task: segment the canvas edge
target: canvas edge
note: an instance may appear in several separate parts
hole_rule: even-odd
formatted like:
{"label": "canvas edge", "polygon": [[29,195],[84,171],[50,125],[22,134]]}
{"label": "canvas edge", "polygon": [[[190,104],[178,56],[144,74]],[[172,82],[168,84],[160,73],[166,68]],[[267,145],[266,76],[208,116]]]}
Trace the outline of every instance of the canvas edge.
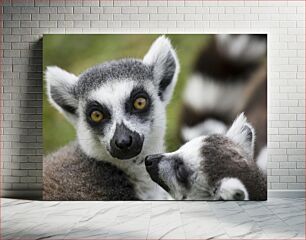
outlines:
{"label": "canvas edge", "polygon": [[[42,190],[2,190],[1,197],[4,198],[29,199],[30,200],[43,200],[42,195]],[[271,198],[304,198],[305,196],[305,190],[268,190],[268,200]]]}

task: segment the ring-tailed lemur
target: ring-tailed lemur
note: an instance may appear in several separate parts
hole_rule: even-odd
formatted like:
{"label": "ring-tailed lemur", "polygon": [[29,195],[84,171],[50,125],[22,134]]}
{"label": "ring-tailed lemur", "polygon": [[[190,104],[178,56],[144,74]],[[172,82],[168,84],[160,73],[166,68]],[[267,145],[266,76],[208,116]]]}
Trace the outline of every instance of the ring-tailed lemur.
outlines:
{"label": "ring-tailed lemur", "polygon": [[[44,159],[44,199],[69,199],[72,191],[75,199],[84,200],[98,199],[102,200],[151,199],[165,199],[170,196],[151,179],[144,166],[144,156],[164,151],[164,138],[166,122],[166,107],[170,100],[176,83],[179,70],[179,63],[175,52],[169,40],[162,35],[153,44],[143,60],[133,59],[124,59],[108,62],[95,66],[76,76],[57,67],[48,67],[46,73],[47,88],[49,99],[54,106],[73,124],[77,132],[77,142]],[[116,193],[116,189],[127,193],[125,194]],[[128,182],[125,187],[121,186],[124,181]],[[113,179],[107,182],[108,177]],[[115,172],[120,172],[117,177]]]}
{"label": "ring-tailed lemur", "polygon": [[266,147],[267,139],[266,128],[267,130],[267,93],[266,56],[267,34],[222,34],[214,35],[212,39],[199,55],[192,74],[187,83],[183,97],[183,109],[182,109],[180,134],[184,143],[198,136],[216,133],[225,133],[228,128],[235,118],[241,112],[245,112],[246,116],[257,132],[257,138],[255,150],[255,156],[259,155],[260,151]]}
{"label": "ring-tailed lemur", "polygon": [[188,142],[175,152],[147,156],[145,160],[146,168],[150,175],[153,181],[157,182],[177,200],[187,199],[188,200],[266,200],[267,196],[266,170],[266,166],[262,164],[256,164],[253,157],[254,151],[255,132],[253,128],[247,121],[242,113],[234,122],[226,134],[215,134],[198,137]]}

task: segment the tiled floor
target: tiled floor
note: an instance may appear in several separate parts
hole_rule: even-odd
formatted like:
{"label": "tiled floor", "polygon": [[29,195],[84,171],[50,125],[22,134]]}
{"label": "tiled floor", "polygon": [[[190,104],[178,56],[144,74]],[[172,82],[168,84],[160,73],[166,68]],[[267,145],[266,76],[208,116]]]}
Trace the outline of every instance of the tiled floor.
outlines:
{"label": "tiled floor", "polygon": [[258,238],[265,239],[305,239],[305,199],[271,199],[266,202],[140,202],[53,202],[1,199],[1,226],[4,239],[42,239],[46,238],[59,239],[83,239],[87,238],[98,239],[219,239],[254,239]]}

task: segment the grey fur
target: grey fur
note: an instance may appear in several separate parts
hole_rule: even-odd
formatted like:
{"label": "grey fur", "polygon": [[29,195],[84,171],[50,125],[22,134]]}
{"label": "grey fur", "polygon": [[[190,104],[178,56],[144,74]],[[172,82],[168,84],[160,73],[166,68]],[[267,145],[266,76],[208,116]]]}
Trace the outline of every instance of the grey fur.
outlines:
{"label": "grey fur", "polygon": [[128,200],[137,200],[135,194],[133,185],[129,181],[127,176],[125,173],[109,163],[96,161],[95,159],[90,158],[83,153],[77,143],[74,142],[53,153],[44,158],[44,167],[43,171],[44,183],[44,187],[43,194],[44,200]]}
{"label": "grey fur", "polygon": [[207,136],[202,136],[194,139],[181,146],[177,151],[170,153],[146,156],[146,168],[153,180],[159,184],[171,194],[177,200],[185,199],[192,200],[267,200],[267,179],[266,175],[257,164],[253,157],[249,152],[253,152],[254,148],[254,144],[249,144],[255,141],[255,132],[242,113],[237,118],[228,132],[224,135],[218,134],[214,134]]}
{"label": "grey fur", "polygon": [[131,79],[139,82],[143,84],[145,80],[146,81],[153,81],[153,74],[152,67],[144,64],[141,60],[133,59],[122,59],[120,60],[107,62],[93,67],[81,74],[77,84],[74,89],[75,95],[78,97],[84,97],[87,93],[100,87],[104,83],[111,81]]}
{"label": "grey fur", "polygon": [[245,186],[248,191],[250,200],[267,200],[267,187],[266,176],[261,172],[257,166],[255,161],[245,159],[241,154],[237,148],[236,144],[226,137],[219,135],[213,135],[208,137],[203,141],[203,145],[201,150],[203,157],[206,160],[201,161],[201,169],[206,176],[209,186],[217,189],[220,182],[223,178],[238,178]]}

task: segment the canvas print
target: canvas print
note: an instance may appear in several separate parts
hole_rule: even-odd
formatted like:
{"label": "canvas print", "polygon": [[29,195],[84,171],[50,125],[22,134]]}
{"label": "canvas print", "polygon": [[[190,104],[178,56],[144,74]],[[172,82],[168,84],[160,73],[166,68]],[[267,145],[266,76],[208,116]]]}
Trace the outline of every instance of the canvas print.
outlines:
{"label": "canvas print", "polygon": [[44,142],[43,175],[44,187],[43,196],[45,200],[224,200],[267,200],[267,34],[171,34],[167,35],[151,34],[102,34],[80,35],[48,34],[43,37],[44,98],[43,111],[43,136]]}

